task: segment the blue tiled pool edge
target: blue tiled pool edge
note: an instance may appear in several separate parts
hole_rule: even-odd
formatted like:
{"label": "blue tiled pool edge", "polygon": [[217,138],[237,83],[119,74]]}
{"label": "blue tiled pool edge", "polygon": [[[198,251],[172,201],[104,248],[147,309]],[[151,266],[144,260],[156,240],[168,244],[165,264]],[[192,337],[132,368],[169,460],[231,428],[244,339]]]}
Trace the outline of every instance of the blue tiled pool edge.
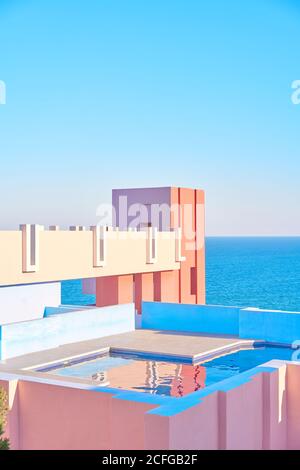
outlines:
{"label": "blue tiled pool edge", "polygon": [[[132,390],[128,390],[110,387],[109,386],[91,385],[88,389],[92,391],[112,394],[114,399],[133,401],[143,403],[148,403],[154,405],[158,405],[153,409],[147,412],[163,416],[172,416],[196,405],[201,403],[204,398],[215,392],[227,392],[248,382],[253,379],[256,375],[263,373],[271,373],[277,370],[279,366],[293,361],[274,359],[233,376],[209,385],[205,386],[205,388],[197,391],[192,392],[180,398],[164,395],[152,394],[148,392],[139,392]],[[259,347],[266,346],[279,346],[265,342],[263,345],[259,341]],[[75,363],[78,363],[83,358],[77,358]],[[89,355],[88,358],[95,358],[95,355]],[[283,345],[283,348],[288,348],[288,345]],[[54,379],[50,374],[49,380]],[[87,358],[87,356],[82,357]]]}

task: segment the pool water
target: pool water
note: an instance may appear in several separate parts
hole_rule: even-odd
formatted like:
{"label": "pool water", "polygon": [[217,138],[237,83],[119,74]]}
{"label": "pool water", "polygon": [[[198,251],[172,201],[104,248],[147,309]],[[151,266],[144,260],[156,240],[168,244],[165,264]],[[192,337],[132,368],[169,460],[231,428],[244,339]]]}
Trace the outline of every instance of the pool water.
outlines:
{"label": "pool water", "polygon": [[62,365],[39,369],[41,371],[62,376],[85,378],[92,379],[96,384],[101,383],[109,387],[167,396],[180,397],[202,389],[210,385],[231,377],[274,359],[292,360],[293,349],[285,347],[276,347],[266,346],[249,349],[242,349],[195,365],[156,359],[138,358],[139,357],[106,355],[89,360],[85,358],[70,365]]}

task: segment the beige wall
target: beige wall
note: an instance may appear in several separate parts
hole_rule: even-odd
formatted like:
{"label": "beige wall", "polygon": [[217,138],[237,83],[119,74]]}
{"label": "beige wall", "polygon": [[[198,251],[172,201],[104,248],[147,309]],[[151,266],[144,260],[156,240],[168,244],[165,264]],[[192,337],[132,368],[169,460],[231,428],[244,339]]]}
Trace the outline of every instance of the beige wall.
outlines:
{"label": "beige wall", "polygon": [[154,264],[147,264],[147,232],[119,232],[113,231],[107,232],[107,264],[103,267],[93,267],[93,235],[91,231],[40,231],[39,236],[39,266],[37,272],[26,273],[22,272],[22,231],[1,231],[0,236],[0,286],[27,283],[45,282],[68,279],[87,278],[116,275],[173,270],[180,269],[180,263],[175,261],[175,232],[159,232],[157,246],[158,257]]}

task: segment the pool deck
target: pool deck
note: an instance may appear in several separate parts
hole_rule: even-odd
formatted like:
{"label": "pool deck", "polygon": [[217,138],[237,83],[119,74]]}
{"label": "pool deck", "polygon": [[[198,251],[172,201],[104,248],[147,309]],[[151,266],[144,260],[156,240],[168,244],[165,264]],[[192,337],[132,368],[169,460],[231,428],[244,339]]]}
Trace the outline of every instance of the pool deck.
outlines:
{"label": "pool deck", "polygon": [[0,371],[16,371],[34,369],[44,365],[69,360],[76,357],[110,351],[116,353],[139,353],[147,355],[155,355],[169,359],[181,357],[191,362],[197,362],[208,359],[213,356],[221,354],[241,348],[249,347],[253,344],[253,340],[242,340],[236,337],[229,336],[203,335],[192,333],[180,333],[168,331],[159,331],[153,330],[139,329],[134,331],[117,335],[86,341],[63,345],[54,349],[50,349],[20,356],[2,361],[0,361]]}

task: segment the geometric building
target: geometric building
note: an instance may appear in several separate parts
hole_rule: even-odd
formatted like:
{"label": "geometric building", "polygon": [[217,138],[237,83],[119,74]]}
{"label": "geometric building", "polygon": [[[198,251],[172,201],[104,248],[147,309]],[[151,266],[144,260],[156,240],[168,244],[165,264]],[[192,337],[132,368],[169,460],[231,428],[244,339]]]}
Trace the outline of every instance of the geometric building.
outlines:
{"label": "geometric building", "polygon": [[[69,230],[60,230],[58,226],[21,225],[20,230],[0,232],[0,387],[6,392],[9,410],[6,430],[12,449],[300,449],[300,406],[298,396],[300,384],[300,312],[282,312],[246,307],[210,306],[205,303],[205,199],[203,190],[171,187],[116,189],[112,191],[111,219],[108,223],[107,206],[99,214],[99,225],[88,228],[73,225]],[[75,281],[83,287],[80,299],[71,296],[70,304],[62,304],[61,289],[63,281]],[[80,301],[88,295],[93,295],[91,302]]]}
{"label": "geometric building", "polygon": [[[139,230],[145,227],[152,227],[162,232],[167,232],[181,227],[182,232],[181,243],[181,252],[182,258],[180,270],[160,271],[123,276],[116,276],[108,278],[97,278],[96,285],[97,305],[102,306],[121,303],[133,302],[133,290],[135,294],[135,302],[139,314],[142,300],[199,304],[205,304],[205,263],[204,240],[204,191],[188,189],[169,187],[158,188],[118,190],[113,190],[113,205],[115,212],[115,225],[121,230],[127,230],[134,221],[137,212],[139,216],[138,224],[134,226]],[[108,291],[112,297],[108,299],[105,295]],[[145,210],[143,214],[141,207]]]}

